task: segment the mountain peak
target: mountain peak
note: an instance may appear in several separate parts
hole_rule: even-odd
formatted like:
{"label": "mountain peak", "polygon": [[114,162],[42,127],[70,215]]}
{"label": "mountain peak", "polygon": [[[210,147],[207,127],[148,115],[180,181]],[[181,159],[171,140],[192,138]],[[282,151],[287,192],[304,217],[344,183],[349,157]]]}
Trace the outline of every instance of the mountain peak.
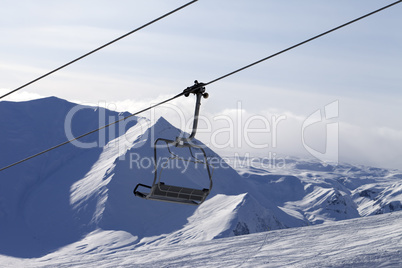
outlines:
{"label": "mountain peak", "polygon": [[[359,167],[354,169],[347,165],[326,168],[318,167],[308,160],[295,160],[286,164],[282,170],[271,170],[267,167],[242,166],[242,176],[207,147],[204,148],[208,157],[216,157],[209,163],[212,171],[213,187],[208,199],[198,207],[146,200],[134,196],[132,190],[139,183],[151,186],[155,178],[155,168],[163,160],[166,165],[156,179],[185,187],[187,182],[205,189],[204,182],[209,186],[209,176],[200,169],[200,162],[187,160],[168,153],[154,155],[154,141],[159,138],[174,140],[183,133],[161,116],[152,126],[140,124],[135,119],[122,130],[116,125],[104,132],[104,138],[99,132],[80,142],[96,144],[90,148],[82,148],[71,143],[0,174],[0,254],[23,257],[36,257],[79,240],[84,236],[99,229],[122,231],[135,237],[137,245],[152,244],[162,244],[169,245],[183,242],[200,241],[290,227],[296,227],[393,211],[402,209],[400,172]],[[65,120],[68,113],[76,104],[54,97],[19,103],[0,102],[0,129],[0,164],[4,166],[65,141]],[[103,109],[83,109],[72,118],[71,127],[75,136],[98,128],[101,123],[100,112],[116,117],[121,114]]]}

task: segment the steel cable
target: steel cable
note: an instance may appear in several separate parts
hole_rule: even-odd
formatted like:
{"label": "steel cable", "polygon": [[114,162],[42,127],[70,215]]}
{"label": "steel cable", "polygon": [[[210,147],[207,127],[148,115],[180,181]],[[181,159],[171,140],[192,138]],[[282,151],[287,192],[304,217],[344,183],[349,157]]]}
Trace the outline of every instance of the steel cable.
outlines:
{"label": "steel cable", "polygon": [[73,60],[47,73],[21,86],[1,96],[0,95],[0,99],[1,99],[11,94],[20,90],[25,87],[38,81],[64,68],[90,55],[116,42],[142,29],[149,26],[154,23],[180,10],[198,1],[199,0],[194,0],[190,2],[177,8],[151,21],[125,34],[99,47]]}
{"label": "steel cable", "polygon": [[[214,83],[227,77],[251,67],[264,61],[279,55],[290,50],[314,40],[344,27],[381,11],[391,7],[401,2],[402,0],[400,0],[383,7],[360,17],[350,21],[332,29],[308,39],[304,41],[280,51],[269,56],[254,62],[241,68],[210,81],[210,82],[192,86],[191,90],[190,92],[194,92],[201,87]],[[183,92],[163,101],[151,106],[119,120],[111,123],[102,127],[81,135],[75,138],[52,147],[39,153],[33,155],[7,166],[0,169],[0,172],[4,170],[19,164],[33,158],[53,150],[67,144],[103,129],[134,116],[171,101],[184,95],[189,93],[187,90],[186,93]],[[192,1],[185,5],[186,6],[196,1]],[[184,6],[180,7],[183,8]]]}

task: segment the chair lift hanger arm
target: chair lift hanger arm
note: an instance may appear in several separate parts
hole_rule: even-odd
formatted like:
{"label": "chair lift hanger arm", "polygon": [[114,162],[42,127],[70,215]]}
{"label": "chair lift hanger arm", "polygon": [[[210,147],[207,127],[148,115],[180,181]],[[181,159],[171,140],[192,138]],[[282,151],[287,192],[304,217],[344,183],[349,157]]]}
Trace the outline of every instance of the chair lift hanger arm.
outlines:
{"label": "chair lift hanger arm", "polygon": [[195,108],[193,126],[192,131],[189,137],[185,139],[180,139],[183,140],[189,141],[193,139],[196,133],[197,128],[198,124],[199,113],[201,102],[201,97],[205,98],[205,99],[209,97],[209,94],[205,92],[205,88],[204,83],[200,83],[196,80],[195,79],[194,85],[190,87],[187,87],[183,92],[185,97],[188,97],[191,93],[196,95],[196,104]]}

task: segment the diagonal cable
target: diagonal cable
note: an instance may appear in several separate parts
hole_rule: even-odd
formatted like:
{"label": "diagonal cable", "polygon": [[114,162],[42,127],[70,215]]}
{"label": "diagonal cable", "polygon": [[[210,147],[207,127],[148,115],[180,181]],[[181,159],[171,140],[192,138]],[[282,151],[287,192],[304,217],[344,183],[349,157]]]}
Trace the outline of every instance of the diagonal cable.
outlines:
{"label": "diagonal cable", "polygon": [[177,8],[151,21],[125,34],[99,47],[73,60],[47,73],[21,86],[1,96],[0,95],[0,99],[1,99],[11,94],[20,90],[25,87],[38,81],[64,68],[90,55],[116,42],[142,29],[147,27],[152,24],[188,6],[198,1],[199,0],[194,0],[190,2]]}
{"label": "diagonal cable", "polygon": [[295,48],[305,44],[321,37],[328,34],[340,29],[372,15],[379,12],[391,7],[402,2],[402,0],[399,0],[388,5],[366,14],[360,17],[355,19],[322,33],[315,36],[299,43],[280,51],[271,55],[261,59],[243,67],[231,72],[213,80],[203,85],[205,86],[216,82],[227,77],[244,70],[260,63],[267,60],[284,53]]}
{"label": "diagonal cable", "polygon": [[53,150],[67,144],[79,139],[108,127],[122,121],[151,109],[180,97],[186,94],[194,92],[204,86],[209,85],[227,77],[251,67],[264,61],[279,55],[297,47],[302,45],[335,31],[360,20],[367,17],[386,9],[391,7],[397,4],[402,2],[402,0],[400,0],[383,7],[339,26],[306,40],[269,56],[245,66],[227,74],[226,74],[207,83],[200,83],[191,87],[191,92],[188,87],[186,90],[181,93],[176,95],[168,99],[151,106],[119,120],[111,123],[102,127],[89,132],[75,138],[52,147],[48,149],[19,161],[7,166],[0,169],[0,172],[4,170],[19,164],[33,158]]}
{"label": "diagonal cable", "polygon": [[131,117],[139,114],[149,110],[163,104],[171,101],[185,94],[181,93],[177,95],[168,99],[146,108],[128,116],[97,129],[95,129],[91,131],[81,135],[73,139],[64,142],[52,147],[40,152],[25,158],[19,161],[4,167],[0,169],[0,172],[4,170],[19,164],[36,157],[51,151],[65,145],[77,140],[94,133],[113,125],[125,120]]}

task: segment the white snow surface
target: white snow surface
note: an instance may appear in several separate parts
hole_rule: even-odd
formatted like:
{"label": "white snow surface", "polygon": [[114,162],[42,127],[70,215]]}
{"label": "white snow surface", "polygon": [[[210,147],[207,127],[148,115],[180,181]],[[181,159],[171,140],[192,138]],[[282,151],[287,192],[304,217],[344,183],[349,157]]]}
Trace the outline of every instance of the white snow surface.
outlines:
{"label": "white snow surface", "polygon": [[396,212],[387,214],[329,223],[313,226],[286,229],[201,242],[184,244],[162,245],[150,247],[136,246],[134,237],[123,231],[110,231],[98,230],[91,233],[81,240],[40,258],[30,259],[20,259],[0,255],[0,261],[3,267],[173,267],[402,267],[402,230],[401,226],[402,212]]}
{"label": "white snow surface", "polygon": [[[174,139],[181,133],[161,117],[152,127],[146,119],[134,117],[128,124],[114,126],[111,130],[86,138],[85,142],[98,142],[98,146],[88,149],[77,148],[71,144],[0,173],[0,266],[13,267],[71,266],[188,267],[218,266],[223,267],[274,267],[283,266],[306,267],[396,267],[401,266],[402,248],[401,241],[402,171],[344,164],[324,165],[312,160],[287,158],[283,167],[279,168],[264,164],[264,160],[231,158],[229,165],[210,149],[205,148],[213,168],[214,187],[207,200],[200,207],[144,200],[134,196],[132,190],[137,183],[150,184],[153,179],[153,141],[159,137]],[[47,98],[26,102],[0,102],[0,128],[0,166],[6,165],[66,140],[63,124],[67,113],[77,105],[55,98]],[[201,188],[208,186],[205,170],[188,162],[186,166],[165,170],[163,181],[172,184]],[[73,134],[78,135],[90,131],[105,123],[101,116],[115,120],[120,114],[102,109],[86,107],[72,119]],[[163,157],[167,155],[166,149],[158,148],[158,156]],[[177,148],[175,152],[183,156],[189,156],[188,152]]]}

